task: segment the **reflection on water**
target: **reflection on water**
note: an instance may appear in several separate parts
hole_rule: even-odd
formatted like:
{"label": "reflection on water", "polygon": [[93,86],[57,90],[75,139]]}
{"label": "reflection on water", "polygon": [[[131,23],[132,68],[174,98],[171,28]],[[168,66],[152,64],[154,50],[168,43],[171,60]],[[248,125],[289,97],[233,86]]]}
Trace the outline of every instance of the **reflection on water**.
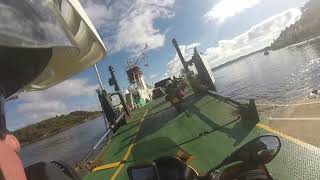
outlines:
{"label": "reflection on water", "polygon": [[29,145],[24,146],[21,150],[20,153],[24,166],[27,166],[40,161],[44,161],[61,160],[69,164],[73,164],[79,161],[98,141],[102,137],[105,132],[105,126],[104,121],[102,117],[98,117],[98,118],[64,131],[51,137],[42,140]]}
{"label": "reflection on water", "polygon": [[225,95],[241,100],[253,98],[260,102],[289,102],[301,100],[314,89],[320,89],[320,42],[311,45],[309,44],[297,47],[291,47],[276,51],[271,51],[270,55],[266,56],[261,53],[245,58],[239,61],[215,71],[216,85],[219,92]]}

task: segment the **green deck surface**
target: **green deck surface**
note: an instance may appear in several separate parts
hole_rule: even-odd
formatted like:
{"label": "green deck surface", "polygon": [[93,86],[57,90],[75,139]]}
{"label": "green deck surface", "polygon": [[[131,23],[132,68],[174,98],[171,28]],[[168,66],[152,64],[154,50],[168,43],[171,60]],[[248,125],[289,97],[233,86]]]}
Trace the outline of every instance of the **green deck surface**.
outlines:
{"label": "green deck surface", "polygon": [[[84,177],[85,180],[95,180],[110,179],[118,169],[119,174],[113,177],[120,180],[124,180],[128,179],[126,168],[134,163],[149,162],[164,155],[175,155],[180,149],[190,154],[195,158],[190,163],[200,174],[205,172],[213,167],[220,162],[232,152],[247,142],[261,135],[271,134],[271,132],[256,126],[248,127],[240,121],[235,122],[224,128],[186,144],[179,145],[193,138],[198,137],[200,133],[217,128],[236,119],[236,109],[209,96],[201,97],[189,97],[185,104],[186,112],[179,114],[166,102],[162,99],[157,100],[134,112],[132,120],[127,125],[120,128],[111,141],[104,150],[101,165],[122,161],[131,143],[135,143],[128,159],[123,168],[117,167],[91,173]],[[277,179],[320,179],[320,150],[310,145],[294,141],[284,135],[280,137],[282,142],[282,149],[276,158],[270,163],[267,166],[272,175]],[[140,123],[140,120],[148,109],[144,122]]]}

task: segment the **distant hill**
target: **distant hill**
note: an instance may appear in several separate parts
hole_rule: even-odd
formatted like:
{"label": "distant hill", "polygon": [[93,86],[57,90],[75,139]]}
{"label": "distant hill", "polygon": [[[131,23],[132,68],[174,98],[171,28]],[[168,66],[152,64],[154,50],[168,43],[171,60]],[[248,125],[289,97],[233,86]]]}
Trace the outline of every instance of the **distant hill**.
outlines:
{"label": "distant hill", "polygon": [[213,68],[211,69],[214,71],[236,62],[252,55],[266,51],[272,50],[276,50],[292,45],[305,41],[315,38],[320,36],[320,0],[310,0],[301,8],[302,14],[300,19],[296,23],[285,29],[281,32],[279,37],[269,46],[259,50],[250,53],[246,55],[242,56]]}
{"label": "distant hill", "polygon": [[318,0],[311,0],[305,4],[304,7],[301,8],[302,14],[301,18],[294,24],[282,31],[279,37],[271,44],[271,48],[274,50],[280,49],[285,47],[288,46],[302,42],[320,36],[320,1]]}
{"label": "distant hill", "polygon": [[270,50],[269,47],[268,47],[261,49],[250,53],[239,57],[235,59],[228,61],[222,64],[211,69],[213,71],[215,71],[224,67],[230,65],[243,59],[251,56],[255,54],[264,52]]}
{"label": "distant hill", "polygon": [[88,120],[93,119],[101,115],[100,111],[89,112],[85,111],[75,111],[66,115],[62,115],[51,118],[40,122],[35,124],[33,124],[17,130],[13,132],[14,134],[19,140],[21,144],[29,143],[37,141],[44,138],[62,131],[63,130],[73,127],[77,125],[85,122]]}

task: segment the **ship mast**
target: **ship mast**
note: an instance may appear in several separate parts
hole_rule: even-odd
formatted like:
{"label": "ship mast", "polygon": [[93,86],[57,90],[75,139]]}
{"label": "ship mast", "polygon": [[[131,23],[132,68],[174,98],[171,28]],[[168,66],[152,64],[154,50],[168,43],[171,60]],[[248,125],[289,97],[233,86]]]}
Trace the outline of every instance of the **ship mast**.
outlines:
{"label": "ship mast", "polygon": [[140,68],[140,63],[144,61],[145,59],[145,52],[148,48],[148,47],[147,43],[144,48],[141,51],[139,55],[136,59],[127,61],[127,70],[126,72],[128,77],[129,83],[130,84],[128,89],[129,91],[129,96],[134,98],[131,98],[132,102],[135,101],[135,103],[132,103],[134,107],[136,103],[139,106],[143,106],[147,100],[151,100],[151,91],[147,86],[143,76],[143,73]]}

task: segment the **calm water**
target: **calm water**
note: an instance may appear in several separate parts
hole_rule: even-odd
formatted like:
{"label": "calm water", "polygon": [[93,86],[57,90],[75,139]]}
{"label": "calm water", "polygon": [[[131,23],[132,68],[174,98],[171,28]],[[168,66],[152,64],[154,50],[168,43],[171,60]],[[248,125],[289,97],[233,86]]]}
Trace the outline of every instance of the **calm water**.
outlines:
{"label": "calm water", "polygon": [[85,156],[88,151],[95,145],[105,132],[105,126],[103,118],[101,117],[95,119],[67,130],[48,138],[34,143],[23,147],[20,152],[21,157],[25,167],[37,162],[42,161],[62,160],[71,164],[78,162],[81,158]]}
{"label": "calm water", "polygon": [[216,84],[218,91],[222,94],[241,100],[252,98],[256,99],[259,102],[291,102],[301,100],[314,89],[320,89],[320,42],[311,45],[309,44],[301,46],[290,47],[277,51],[271,51],[270,55],[266,56],[262,53],[254,55],[217,70],[214,73],[216,80]]}
{"label": "calm water", "polygon": [[[215,71],[216,85],[219,92],[225,95],[241,100],[253,98],[261,102],[290,102],[302,99],[314,89],[320,89],[320,43],[310,45],[306,45],[298,47],[292,47],[273,52],[268,56],[261,54],[257,54],[239,61]],[[63,160],[68,163],[72,164],[80,160],[94,145],[105,132],[104,120],[101,117],[70,129],[51,137],[24,147],[22,148],[21,155],[25,166],[40,161]]]}

